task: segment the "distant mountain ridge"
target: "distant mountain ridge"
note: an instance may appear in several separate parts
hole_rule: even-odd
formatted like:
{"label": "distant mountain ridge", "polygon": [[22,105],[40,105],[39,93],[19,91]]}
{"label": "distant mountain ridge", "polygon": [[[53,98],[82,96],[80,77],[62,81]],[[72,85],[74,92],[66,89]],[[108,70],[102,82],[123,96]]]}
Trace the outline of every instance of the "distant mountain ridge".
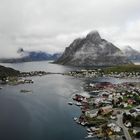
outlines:
{"label": "distant mountain ridge", "polygon": [[89,66],[87,67],[96,66],[111,66],[118,65],[127,64],[131,63],[124,55],[122,51],[114,45],[106,40],[101,38],[100,34],[96,31],[92,31],[84,38],[80,38],[76,39],[71,43],[69,47],[67,47],[62,55],[56,62],[56,63],[64,65],[79,66]]}
{"label": "distant mountain ridge", "polygon": [[0,62],[7,63],[13,63],[26,62],[37,61],[50,60],[54,60],[58,59],[61,55],[61,53],[57,53],[51,54],[41,51],[24,51],[23,48],[19,48],[21,49],[18,49],[17,53],[18,53],[20,57],[18,58],[14,58],[0,59]]}
{"label": "distant mountain ridge", "polygon": [[122,50],[126,57],[130,60],[134,62],[140,62],[140,52],[134,49],[130,46],[125,46],[124,50],[123,48]]}

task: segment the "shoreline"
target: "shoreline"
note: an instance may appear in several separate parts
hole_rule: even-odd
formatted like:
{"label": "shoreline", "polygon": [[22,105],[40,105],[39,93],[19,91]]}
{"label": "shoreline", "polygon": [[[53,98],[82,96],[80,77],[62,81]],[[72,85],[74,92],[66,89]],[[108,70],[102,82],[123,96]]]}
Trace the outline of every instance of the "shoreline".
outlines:
{"label": "shoreline", "polygon": [[[91,82],[85,84],[86,88],[84,87],[83,87],[86,92],[90,93],[90,97],[88,97],[84,95],[80,95],[76,94],[76,98],[73,97],[74,103],[73,102],[69,102],[70,105],[75,105],[81,108],[82,115],[78,118],[74,118],[75,121],[79,124],[85,127],[87,127],[87,134],[88,134],[86,138],[91,138],[96,136],[100,138],[102,138],[106,136],[106,135],[112,138],[112,139],[117,136],[116,135],[120,138],[125,136],[128,140],[130,139],[130,135],[128,136],[130,130],[123,123],[120,126],[116,119],[121,118],[119,121],[120,123],[124,117],[124,113],[129,112],[137,107],[138,106],[133,106],[131,107],[127,105],[129,108],[121,109],[120,107],[114,108],[112,105],[112,100],[114,97],[108,97],[111,95],[114,96],[118,101],[118,99],[122,98],[121,104],[122,103],[125,107],[126,105],[126,99],[123,98],[128,94],[130,97],[129,93],[123,95],[124,90],[119,93],[119,91],[121,86],[125,86],[123,88],[127,90],[132,88],[132,92],[134,91],[133,87],[135,87],[135,85],[128,85],[132,83],[133,82],[128,82],[120,84],[113,84],[109,82],[107,82],[91,83],[97,78],[116,78],[118,81],[125,78],[125,80],[130,79],[136,80],[140,80],[140,73],[138,72],[131,72],[115,73],[117,72],[107,74],[103,73],[101,69],[91,70],[86,70],[82,69],[84,70],[71,71],[67,73],[60,73],[40,71],[22,72],[20,76],[18,77],[12,77],[13,79],[5,79],[8,84],[16,85],[19,84],[23,84],[27,83],[28,84],[33,83],[35,82],[31,79],[27,79],[30,77],[37,76],[41,77],[50,74],[60,74],[65,76],[71,76],[75,78],[78,78],[89,81]],[[110,114],[105,114],[108,116],[104,116],[100,111],[104,109],[108,109],[111,110]],[[95,101],[97,99],[102,99],[101,104],[103,101],[104,105],[100,105],[100,101],[98,106],[96,108]],[[116,117],[115,115],[111,113],[116,113],[118,109],[122,110],[116,114]],[[138,92],[139,97],[140,96],[140,92]],[[132,101],[130,101],[130,104],[132,104]],[[113,95],[113,91],[114,92],[116,93]],[[24,89],[22,91],[26,92]],[[129,98],[125,97],[126,98],[130,100]],[[123,130],[123,133],[120,132]],[[132,127],[131,132],[133,129]],[[111,122],[109,121],[112,120]]]}
{"label": "shoreline", "polygon": [[[132,139],[128,131],[129,130],[126,126],[125,127],[123,122],[120,126],[120,123],[118,123],[118,121],[119,119],[119,122],[122,122],[124,113],[128,112],[133,109],[139,107],[140,104],[136,105],[138,106],[133,106],[127,109],[123,109],[116,107],[118,108],[112,106],[112,102],[105,102],[105,105],[103,106],[98,107],[94,108],[89,104],[91,100],[92,101],[95,105],[95,101],[93,102],[93,98],[96,99],[97,99],[101,91],[100,92],[99,87],[95,90],[96,89],[91,89],[87,91],[86,90],[83,86],[84,89],[89,95],[91,97],[87,97],[83,95],[75,94],[73,98],[73,102],[69,102],[69,105],[75,105],[80,107],[81,111],[81,115],[79,118],[75,117],[74,120],[77,123],[87,128],[87,137],[85,138],[91,138],[93,137],[102,138],[108,135],[107,138],[109,138],[113,140],[116,136],[120,138],[120,139],[126,137],[127,140],[131,140]],[[120,84],[115,84],[107,83],[112,85],[105,85],[102,90],[103,92],[104,90],[110,94],[107,95],[114,93],[111,93],[112,89],[112,87],[107,87],[110,86],[114,86],[113,88],[121,88],[118,86],[124,86],[123,89],[126,85],[127,88],[126,89],[127,91],[130,87],[129,88],[127,87],[130,83],[131,86],[132,83],[138,85],[140,88],[140,81],[138,82],[127,82]],[[110,108],[113,112],[113,113],[117,111],[118,109],[118,114],[115,116],[111,114],[107,117],[104,118],[100,113],[99,115],[99,110],[102,108],[106,108],[104,107]],[[121,95],[122,91],[119,95],[115,95],[115,96],[119,96],[121,97],[125,95]],[[113,129],[118,129],[117,132],[113,132],[112,128]],[[93,91],[96,91],[95,93],[89,94],[89,93]],[[95,85],[93,84],[89,84],[91,87]],[[110,133],[105,131],[107,128],[108,132],[109,130],[111,134]],[[108,99],[106,98],[105,100],[101,100],[103,101],[107,101]],[[115,133],[117,134],[113,135],[111,135]],[[106,83],[104,82],[99,82],[102,83]],[[103,97],[104,96],[100,97],[103,98]],[[112,119],[112,121],[109,120]],[[78,78],[80,77],[75,77]],[[140,95],[140,90],[139,93]],[[109,88],[111,89],[108,89]],[[125,105],[125,102],[124,103]],[[95,113],[92,113],[93,112]]]}

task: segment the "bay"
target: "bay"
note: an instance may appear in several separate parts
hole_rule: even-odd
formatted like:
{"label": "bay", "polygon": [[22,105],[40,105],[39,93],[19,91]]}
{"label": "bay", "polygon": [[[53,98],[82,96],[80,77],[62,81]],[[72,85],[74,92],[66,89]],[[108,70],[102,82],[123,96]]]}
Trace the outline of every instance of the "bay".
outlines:
{"label": "bay", "polygon": [[[86,135],[86,130],[82,127],[76,124],[73,120],[75,116],[79,117],[81,112],[79,108],[74,106],[70,106],[67,104],[71,99],[72,94],[75,92],[82,92],[81,85],[82,81],[68,76],[59,75],[48,75],[41,77],[33,77],[34,84],[28,84],[13,86],[5,85],[1,91],[0,89],[0,139],[3,140],[83,140]],[[31,62],[27,63],[7,64],[1,64],[22,71],[29,71],[42,70],[50,72],[65,72],[71,70],[72,68],[54,64],[45,61],[43,62]],[[31,93],[21,93],[20,90],[22,89],[28,89],[34,91]]]}

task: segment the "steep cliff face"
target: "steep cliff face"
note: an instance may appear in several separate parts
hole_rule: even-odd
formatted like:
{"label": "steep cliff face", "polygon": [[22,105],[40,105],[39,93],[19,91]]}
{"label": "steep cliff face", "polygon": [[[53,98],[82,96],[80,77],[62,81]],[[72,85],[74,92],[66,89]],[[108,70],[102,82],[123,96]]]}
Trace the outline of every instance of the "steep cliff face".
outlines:
{"label": "steep cliff face", "polygon": [[79,38],[73,41],[73,42],[70,46],[66,48],[63,54],[56,62],[57,63],[65,65],[80,66],[109,66],[126,64],[130,63],[126,57],[124,55],[121,50],[111,43],[101,38],[100,34],[96,31],[92,31],[94,32],[90,32],[85,38]]}

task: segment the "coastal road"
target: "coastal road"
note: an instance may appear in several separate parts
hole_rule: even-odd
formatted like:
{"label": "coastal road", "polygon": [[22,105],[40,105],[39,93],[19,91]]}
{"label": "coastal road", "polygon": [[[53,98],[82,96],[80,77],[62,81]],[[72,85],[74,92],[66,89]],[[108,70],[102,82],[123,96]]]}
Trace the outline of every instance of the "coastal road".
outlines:
{"label": "coastal road", "polygon": [[123,113],[118,115],[117,116],[118,120],[117,118],[117,123],[123,130],[124,134],[126,138],[126,140],[132,140],[132,139],[128,131],[128,128],[125,127],[122,120],[123,120]]}

